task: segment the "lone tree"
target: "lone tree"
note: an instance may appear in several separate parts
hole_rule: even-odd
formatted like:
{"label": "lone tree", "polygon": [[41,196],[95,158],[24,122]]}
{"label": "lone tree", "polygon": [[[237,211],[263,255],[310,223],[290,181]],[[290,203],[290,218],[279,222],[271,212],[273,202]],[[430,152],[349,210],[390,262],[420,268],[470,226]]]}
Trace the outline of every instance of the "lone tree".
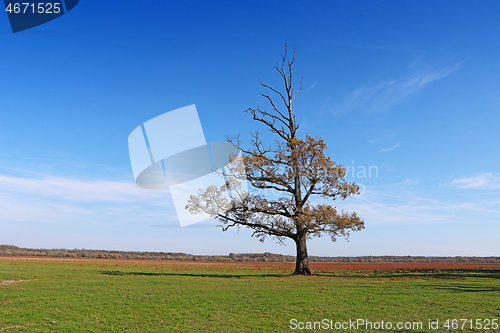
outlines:
{"label": "lone tree", "polygon": [[[301,87],[295,93],[292,87],[292,67],[295,57],[295,52],[291,61],[287,61],[287,52],[285,44],[285,53],[281,56],[282,62],[275,67],[284,82],[284,92],[280,91],[259,81],[264,88],[274,93],[277,99],[284,104],[284,109],[280,110],[272,97],[267,93],[261,94],[270,104],[270,111],[249,108],[244,112],[249,112],[255,120],[265,125],[277,138],[272,144],[264,144],[261,140],[258,132],[252,134],[251,147],[245,150],[238,136],[227,139],[242,152],[239,159],[240,163],[234,163],[226,175],[227,183],[221,187],[211,186],[191,196],[186,207],[192,213],[205,212],[221,222],[223,232],[234,226],[243,226],[253,229],[253,235],[263,242],[266,236],[274,236],[282,245],[285,238],[291,238],[296,244],[296,263],[295,274],[312,274],[309,266],[306,240],[328,234],[334,242],[337,237],[349,238],[349,232],[364,229],[364,222],[356,214],[337,210],[333,206],[323,203],[312,204],[310,199],[317,196],[333,200],[359,194],[359,186],[344,179],[346,172],[343,166],[334,162],[324,154],[326,145],[321,137],[317,139],[307,135],[304,140],[296,136],[298,126],[292,111],[292,101]],[[241,183],[246,180],[256,191],[251,192],[242,191]],[[233,154],[232,161],[237,160]]]}

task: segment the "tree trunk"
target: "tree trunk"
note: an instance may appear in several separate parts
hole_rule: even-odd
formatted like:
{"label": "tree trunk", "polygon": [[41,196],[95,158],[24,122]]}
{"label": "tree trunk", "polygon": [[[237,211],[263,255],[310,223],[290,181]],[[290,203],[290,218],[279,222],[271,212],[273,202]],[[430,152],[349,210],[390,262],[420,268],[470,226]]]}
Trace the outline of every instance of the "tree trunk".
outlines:
{"label": "tree trunk", "polygon": [[306,240],[306,236],[304,235],[296,241],[297,254],[296,259],[296,268],[294,274],[299,275],[312,275],[312,273],[309,267],[308,256],[307,251]]}

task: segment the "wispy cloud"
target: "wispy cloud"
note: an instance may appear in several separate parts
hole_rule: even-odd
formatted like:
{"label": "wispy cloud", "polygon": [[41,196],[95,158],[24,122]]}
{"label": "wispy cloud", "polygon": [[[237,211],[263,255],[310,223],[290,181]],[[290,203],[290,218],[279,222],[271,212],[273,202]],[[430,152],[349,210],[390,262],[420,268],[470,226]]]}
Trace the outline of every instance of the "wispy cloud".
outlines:
{"label": "wispy cloud", "polygon": [[385,225],[389,224],[406,225],[422,225],[448,223],[455,221],[459,214],[452,209],[444,209],[438,205],[434,205],[417,201],[411,198],[405,197],[404,200],[387,200],[387,198],[378,198],[371,195],[358,196],[349,202],[342,203],[337,206],[348,211],[355,211],[358,215],[364,219],[366,224],[381,224]]}
{"label": "wispy cloud", "polygon": [[393,139],[396,135],[396,131],[392,130],[388,130],[390,131],[383,131],[385,132],[378,133],[378,135],[369,139],[368,142],[369,143],[373,144],[374,143],[384,142]]}
{"label": "wispy cloud", "polygon": [[168,190],[148,190],[140,188],[134,183],[102,180],[73,179],[47,176],[42,176],[38,178],[28,178],[0,175],[0,223],[25,222],[64,224],[81,222],[106,224],[112,221],[147,221],[155,223],[159,221],[168,221],[177,222],[175,211],[171,207]]}
{"label": "wispy cloud", "polygon": [[344,102],[335,108],[335,113],[339,115],[354,109],[368,109],[379,112],[384,112],[402,100],[416,93],[431,83],[447,76],[458,70],[463,62],[459,62],[452,67],[436,71],[421,71],[399,78],[386,81],[382,81],[374,85],[369,86],[365,85],[358,88],[345,99]]}
{"label": "wispy cloud", "polygon": [[491,173],[484,173],[479,175],[468,177],[455,179],[447,185],[464,189],[500,189],[500,175]]}
{"label": "wispy cloud", "polygon": [[86,162],[80,161],[76,161],[65,159],[60,159],[48,158],[40,157],[22,156],[18,156],[6,154],[0,154],[0,156],[5,157],[16,159],[28,160],[43,161],[61,163],[72,165],[79,167],[97,166],[110,168],[113,166]]}
{"label": "wispy cloud", "polygon": [[165,196],[165,192],[157,191],[145,190],[138,187],[133,183],[102,180],[84,180],[53,177],[48,176],[41,178],[23,178],[10,176],[0,175],[0,186],[3,190],[2,192],[8,191],[12,193],[20,193],[40,195],[46,197],[57,197],[67,201],[90,202],[137,202]]}
{"label": "wispy cloud", "polygon": [[315,83],[311,85],[305,90],[304,95],[306,95],[312,90],[316,87],[317,83],[316,81]]}
{"label": "wispy cloud", "polygon": [[450,223],[463,223],[472,217],[481,216],[486,221],[496,220],[500,213],[500,202],[493,198],[474,198],[467,196],[465,200],[458,198],[450,199],[451,195],[445,195],[424,189],[416,182],[408,179],[404,182],[367,187],[363,194],[338,203],[338,207],[351,211],[356,211],[358,215],[364,218],[366,223],[383,224],[416,225]]}
{"label": "wispy cloud", "polygon": [[397,148],[398,146],[399,148],[400,143],[398,143],[388,148],[383,149],[378,152],[385,152],[393,150]]}

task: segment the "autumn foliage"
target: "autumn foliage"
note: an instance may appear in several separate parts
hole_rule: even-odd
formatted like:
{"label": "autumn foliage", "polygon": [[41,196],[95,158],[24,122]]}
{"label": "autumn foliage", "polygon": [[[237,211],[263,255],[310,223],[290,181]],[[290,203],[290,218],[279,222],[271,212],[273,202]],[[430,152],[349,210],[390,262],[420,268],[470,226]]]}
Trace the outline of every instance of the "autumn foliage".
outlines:
{"label": "autumn foliage", "polygon": [[[191,196],[187,208],[193,213],[204,212],[221,221],[223,230],[233,227],[245,227],[253,229],[253,235],[263,241],[266,236],[271,236],[281,242],[287,237],[295,242],[297,250],[295,274],[311,274],[306,243],[307,239],[327,234],[334,241],[339,237],[349,238],[349,232],[364,229],[364,222],[354,212],[350,213],[338,210],[327,201],[342,199],[359,193],[359,186],[344,179],[346,172],[343,166],[334,162],[324,152],[326,145],[323,139],[305,135],[304,139],[297,136],[298,125],[292,110],[292,101],[300,90],[295,91],[292,87],[292,66],[295,60],[287,61],[286,48],[281,63],[275,66],[284,83],[283,92],[261,82],[262,86],[273,94],[283,107],[279,108],[272,97],[267,92],[261,95],[269,102],[270,112],[259,108],[250,108],[245,111],[251,114],[254,120],[264,125],[275,137],[275,141],[264,143],[258,132],[253,135],[249,147],[244,146],[239,136],[227,138],[242,152],[242,157],[231,156],[233,162],[228,168],[226,185],[219,187],[211,186]],[[322,197],[325,202],[313,204],[310,199],[314,196]],[[246,180],[250,185],[250,191],[245,191],[243,184]],[[229,190],[230,196],[225,195]]]}

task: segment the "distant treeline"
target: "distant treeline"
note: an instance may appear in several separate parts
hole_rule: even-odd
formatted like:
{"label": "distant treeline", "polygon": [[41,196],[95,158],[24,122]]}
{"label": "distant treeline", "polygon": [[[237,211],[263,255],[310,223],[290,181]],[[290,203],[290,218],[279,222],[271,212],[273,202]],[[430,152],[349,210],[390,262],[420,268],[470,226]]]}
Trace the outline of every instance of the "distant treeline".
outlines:
{"label": "distant treeline", "polygon": [[[79,249],[38,249],[22,248],[10,245],[0,245],[0,255],[7,256],[37,256],[56,257],[81,258],[133,259],[179,260],[204,261],[240,261],[263,262],[295,262],[295,256],[268,253],[252,253],[221,255],[192,255],[184,253],[161,252],[114,251]],[[408,256],[368,256],[346,257],[329,257],[309,256],[309,262],[451,262],[500,263],[500,257],[464,257],[458,256],[454,257]]]}

